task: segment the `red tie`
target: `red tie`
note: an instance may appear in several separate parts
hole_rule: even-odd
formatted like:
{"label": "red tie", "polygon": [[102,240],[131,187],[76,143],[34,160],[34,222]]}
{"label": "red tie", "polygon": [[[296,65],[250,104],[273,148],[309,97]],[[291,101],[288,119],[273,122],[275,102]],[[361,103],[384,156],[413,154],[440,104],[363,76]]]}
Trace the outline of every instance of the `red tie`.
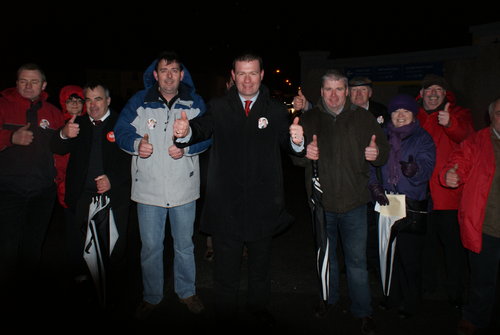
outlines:
{"label": "red tie", "polygon": [[252,102],[251,100],[245,100],[245,112],[247,117],[250,111],[250,106]]}

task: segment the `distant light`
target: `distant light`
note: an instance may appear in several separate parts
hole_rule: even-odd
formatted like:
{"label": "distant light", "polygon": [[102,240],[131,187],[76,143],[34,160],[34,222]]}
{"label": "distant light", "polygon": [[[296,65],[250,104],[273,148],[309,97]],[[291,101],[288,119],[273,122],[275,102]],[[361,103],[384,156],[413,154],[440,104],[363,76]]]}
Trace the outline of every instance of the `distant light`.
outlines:
{"label": "distant light", "polygon": [[281,72],[280,69],[276,69],[275,72],[276,74],[277,72],[277,74]]}

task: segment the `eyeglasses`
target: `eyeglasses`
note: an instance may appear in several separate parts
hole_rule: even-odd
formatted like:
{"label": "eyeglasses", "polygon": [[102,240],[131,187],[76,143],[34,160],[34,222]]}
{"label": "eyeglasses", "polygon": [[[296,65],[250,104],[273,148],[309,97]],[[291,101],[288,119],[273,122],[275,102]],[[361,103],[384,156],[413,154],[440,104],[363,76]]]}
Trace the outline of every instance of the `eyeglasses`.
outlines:
{"label": "eyeglasses", "polygon": [[440,87],[432,88],[431,87],[424,89],[425,94],[426,93],[429,93],[434,91],[435,92],[440,93],[444,92],[444,89]]}
{"label": "eyeglasses", "polygon": [[67,101],[66,99],[66,104],[83,104],[83,100],[79,99],[68,99]]}

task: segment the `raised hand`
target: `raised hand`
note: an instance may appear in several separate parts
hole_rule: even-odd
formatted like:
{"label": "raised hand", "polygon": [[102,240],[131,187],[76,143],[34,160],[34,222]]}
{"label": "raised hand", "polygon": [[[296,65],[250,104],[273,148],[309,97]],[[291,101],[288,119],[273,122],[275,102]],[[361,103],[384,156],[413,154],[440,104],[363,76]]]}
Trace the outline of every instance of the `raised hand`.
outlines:
{"label": "raised hand", "polygon": [[179,138],[183,138],[187,136],[189,132],[189,121],[187,117],[187,115],[185,111],[181,111],[181,118],[175,120],[173,127],[173,131],[174,137]]}
{"label": "raised hand", "polygon": [[445,182],[447,186],[454,188],[458,187],[460,183],[460,178],[456,171],[458,170],[458,164],[455,164],[453,168],[451,168],[446,172],[445,177]]}
{"label": "raised hand", "polygon": [[289,130],[290,136],[294,144],[299,145],[303,142],[303,129],[301,125],[299,123],[299,117],[295,117],[292,124],[290,125]]}
{"label": "raised hand", "polygon": [[409,178],[413,177],[418,171],[418,166],[414,159],[413,155],[409,155],[408,160],[408,162],[402,161],[400,161],[401,167],[401,168],[403,175]]}
{"label": "raised hand", "polygon": [[33,140],[34,136],[32,131],[28,130],[30,126],[30,123],[27,123],[26,125],[16,130],[12,135],[12,143],[16,145],[20,145],[27,146],[31,144]]}
{"label": "raised hand", "polygon": [[438,112],[438,124],[443,126],[448,127],[450,126],[450,117],[449,108],[450,102],[446,103],[444,110]]}
{"label": "raised hand", "polygon": [[314,134],[312,138],[312,140],[307,146],[306,151],[306,155],[305,157],[311,160],[318,160],[319,158],[319,149],[317,139],[317,135]]}
{"label": "raised hand", "polygon": [[153,152],[153,145],[149,143],[149,135],[147,134],[145,134],[143,138],[140,141],[138,149],[139,155],[139,157],[143,158],[147,158],[151,156]]}
{"label": "raised hand", "polygon": [[298,111],[299,111],[307,107],[307,100],[300,89],[298,91],[298,95],[294,97],[292,104],[295,110]]}
{"label": "raised hand", "polygon": [[369,145],[365,149],[365,159],[368,161],[374,161],[377,159],[379,152],[378,147],[376,143],[376,135],[372,135]]}
{"label": "raised hand", "polygon": [[78,136],[80,130],[79,128],[79,124],[74,122],[76,118],[76,115],[73,115],[71,119],[70,118],[64,127],[63,126],[62,133],[66,138],[74,138]]}

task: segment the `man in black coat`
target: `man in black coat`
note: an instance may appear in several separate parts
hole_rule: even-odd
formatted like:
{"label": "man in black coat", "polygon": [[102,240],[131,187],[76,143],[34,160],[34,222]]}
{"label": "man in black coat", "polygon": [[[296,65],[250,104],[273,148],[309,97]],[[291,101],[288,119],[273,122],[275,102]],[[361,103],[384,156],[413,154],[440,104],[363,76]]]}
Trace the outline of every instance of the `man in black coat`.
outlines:
{"label": "man in black coat", "polygon": [[364,77],[354,77],[349,80],[350,98],[351,102],[356,105],[360,106],[368,111],[375,117],[377,121],[381,126],[385,126],[390,120],[390,116],[387,111],[387,107],[381,103],[373,100],[372,97],[373,92],[371,79]]}
{"label": "man in black coat", "polygon": [[66,174],[66,188],[65,201],[69,208],[67,218],[71,222],[66,226],[73,228],[67,232],[68,244],[72,246],[67,252],[68,260],[68,271],[71,278],[79,281],[88,277],[88,272],[83,256],[90,202],[92,198],[100,194],[108,196],[113,213],[119,236],[111,254],[110,271],[107,275],[109,282],[125,281],[117,276],[124,276],[126,239],[130,202],[131,177],[130,172],[130,155],[120,149],[115,142],[113,130],[118,114],[108,109],[111,101],[108,89],[101,84],[90,84],[83,88],[87,111],[87,115],[73,116],[60,131],[53,136],[51,146],[54,153],[61,154],[70,153]]}
{"label": "man in black coat", "polygon": [[[381,127],[385,128],[386,124],[391,120],[385,105],[372,99],[373,91],[371,79],[367,77],[354,77],[349,80],[349,95],[352,103],[365,109],[369,112],[376,118],[377,122]],[[367,219],[368,223],[367,227],[368,231],[367,244],[367,258],[368,268],[371,273],[375,274],[376,278],[380,278],[379,252],[378,231],[378,214],[374,209],[375,201],[371,200],[367,205]],[[379,171],[377,169],[377,175],[380,179]]]}
{"label": "man in black coat", "polygon": [[247,309],[258,321],[270,327],[276,322],[267,309],[270,291],[270,276],[269,271],[272,236],[283,230],[294,219],[285,211],[281,149],[290,154],[303,154],[303,135],[289,121],[289,115],[284,105],[270,97],[269,90],[261,84],[264,74],[261,57],[251,54],[245,54],[236,58],[233,63],[232,76],[235,84],[224,97],[214,99],[209,103],[206,115],[194,120],[178,119],[174,125],[174,134],[177,138],[176,145],[184,146],[212,137],[213,142],[210,152],[205,200],[201,220],[201,230],[212,235],[215,254],[215,299],[216,317],[226,324],[237,319],[239,281],[243,247],[248,247],[248,292],[246,304]]}

